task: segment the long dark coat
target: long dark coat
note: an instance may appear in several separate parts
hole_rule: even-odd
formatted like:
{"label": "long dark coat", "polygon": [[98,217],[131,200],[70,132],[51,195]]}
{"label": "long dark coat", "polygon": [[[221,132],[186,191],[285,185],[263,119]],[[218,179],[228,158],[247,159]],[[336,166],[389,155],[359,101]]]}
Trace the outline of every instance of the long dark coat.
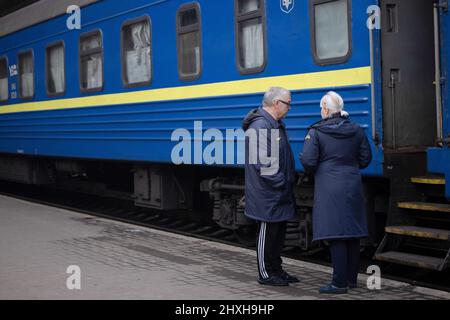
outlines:
{"label": "long dark coat", "polygon": [[304,148],[300,158],[306,172],[315,175],[315,186],[313,216],[313,240],[360,238],[368,235],[362,180],[360,170],[367,167],[371,163],[372,155],[369,143],[364,131],[358,124],[352,122],[346,117],[336,114],[332,118],[321,121],[312,126],[305,140]]}
{"label": "long dark coat", "polygon": [[293,154],[288,139],[283,121],[277,121],[267,112],[262,107],[251,111],[244,120],[243,125],[243,131],[253,129],[257,132],[262,129],[267,129],[267,141],[259,141],[259,147],[267,144],[267,150],[271,151],[271,140],[270,129],[279,129],[279,169],[274,175],[261,175],[261,169],[264,165],[260,163],[253,164],[249,163],[249,139],[246,139],[245,189],[245,215],[250,218],[255,220],[267,222],[277,222],[286,221],[294,218],[296,213],[294,190],[295,180],[295,166]]}

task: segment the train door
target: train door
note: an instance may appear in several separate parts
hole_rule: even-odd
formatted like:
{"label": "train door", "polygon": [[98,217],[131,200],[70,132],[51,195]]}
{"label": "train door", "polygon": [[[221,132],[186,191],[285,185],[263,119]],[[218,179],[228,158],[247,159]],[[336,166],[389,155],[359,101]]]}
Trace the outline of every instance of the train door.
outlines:
{"label": "train door", "polygon": [[450,94],[450,86],[449,82],[450,68],[450,19],[449,4],[448,0],[440,0],[440,5],[435,10],[435,19],[439,19],[439,38],[441,50],[440,51],[440,74],[442,87],[441,96],[440,114],[438,114],[438,119],[440,119],[440,126],[438,126],[438,134],[444,140],[444,144],[450,146],[450,106],[449,102]]}
{"label": "train door", "polygon": [[381,0],[381,17],[382,23],[381,36],[383,91],[383,126],[384,136],[383,143],[386,150],[398,151],[407,150],[421,151],[435,144],[436,138],[436,95],[434,82],[435,76],[434,27],[433,13],[435,0]]}

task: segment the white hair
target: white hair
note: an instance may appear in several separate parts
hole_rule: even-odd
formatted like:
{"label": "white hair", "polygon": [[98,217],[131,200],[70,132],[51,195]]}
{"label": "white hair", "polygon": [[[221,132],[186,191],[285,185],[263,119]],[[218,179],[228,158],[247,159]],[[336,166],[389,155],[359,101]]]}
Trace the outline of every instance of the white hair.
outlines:
{"label": "white hair", "polygon": [[286,89],[279,87],[270,87],[266,93],[265,94],[263,100],[263,104],[269,107],[273,106],[273,102],[278,99],[285,95],[290,95],[290,91]]}
{"label": "white hair", "polygon": [[344,102],[342,97],[338,94],[335,92],[331,91],[324,95],[320,103],[321,107],[326,106],[326,108],[330,110],[332,114],[340,112],[342,113],[344,108]]}

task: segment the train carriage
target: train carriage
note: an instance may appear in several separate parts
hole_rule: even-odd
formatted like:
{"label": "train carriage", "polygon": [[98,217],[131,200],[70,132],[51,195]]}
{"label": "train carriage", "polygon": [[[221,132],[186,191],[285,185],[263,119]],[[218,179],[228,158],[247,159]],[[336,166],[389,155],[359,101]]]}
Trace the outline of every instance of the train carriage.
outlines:
{"label": "train carriage", "polygon": [[[0,19],[0,178],[24,183],[83,187],[86,192],[95,192],[99,182],[105,186],[102,190],[120,190],[123,197],[134,198],[135,204],[163,211],[182,209],[195,212],[206,206],[211,217],[222,227],[237,230],[251,229],[253,222],[244,217],[242,150],[239,146],[239,132],[228,137],[227,130],[238,130],[247,111],[260,105],[263,93],[271,86],[282,86],[292,91],[292,109],[285,121],[294,154],[299,154],[309,125],[320,119],[319,100],[327,91],[334,90],[344,97],[346,110],[366,131],[374,156],[371,165],[363,171],[366,191],[370,232],[369,245],[380,245],[375,257],[381,260],[440,270],[448,265],[450,176],[448,84],[450,31],[447,1],[419,0],[229,0],[225,1],[145,0],[118,1],[114,0],[52,1],[42,0]],[[291,223],[288,244],[310,249],[312,184],[304,174],[298,157],[295,166],[299,177],[297,196],[299,219]],[[433,224],[411,213],[407,209],[446,215],[443,222]],[[188,143],[180,164],[174,161],[174,152],[181,142]],[[420,254],[409,248],[421,239],[430,250]],[[205,205],[205,196],[208,192],[214,202]],[[66,11],[73,4],[79,5],[79,10]]]}

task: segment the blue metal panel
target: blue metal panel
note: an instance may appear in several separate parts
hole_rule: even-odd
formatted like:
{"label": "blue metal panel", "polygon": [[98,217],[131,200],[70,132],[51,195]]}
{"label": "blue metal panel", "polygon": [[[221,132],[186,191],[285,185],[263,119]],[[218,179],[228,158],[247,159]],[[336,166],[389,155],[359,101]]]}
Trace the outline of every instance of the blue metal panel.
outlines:
{"label": "blue metal panel", "polygon": [[[178,78],[175,17],[177,8],[186,1],[165,1],[132,0],[128,1],[103,1],[82,9],[82,30],[68,31],[66,27],[67,16],[62,16],[0,39],[0,56],[6,54],[11,65],[16,63],[17,52],[32,47],[35,53],[36,95],[33,101],[44,101],[56,99],[47,97],[45,92],[45,48],[48,44],[61,39],[65,41],[66,55],[67,92],[64,98],[80,98],[78,68],[78,39],[80,34],[95,29],[101,29],[103,33],[105,74],[104,94],[201,84],[294,74],[337,70],[369,66],[370,60],[366,8],[378,1],[372,0],[353,1],[352,26],[353,50],[348,62],[336,65],[319,66],[314,63],[310,42],[308,1],[298,1],[289,15],[282,12],[278,1],[266,1],[268,52],[268,64],[263,72],[251,75],[241,75],[238,71],[235,60],[234,8],[233,1],[197,1],[200,5],[202,22],[203,68],[202,76],[196,81],[183,82]],[[243,118],[250,109],[260,105],[263,96],[259,93],[246,95],[172,101],[49,111],[30,112],[0,115],[0,152],[66,157],[162,162],[170,162],[171,151],[176,142],[170,141],[172,131],[179,128],[193,129],[194,121],[203,120],[203,129],[214,128],[239,128]],[[352,118],[363,126],[370,137],[372,128],[371,85],[361,85],[342,88],[326,88],[293,92],[293,107],[286,121],[291,143],[296,156],[300,153],[308,126],[320,119],[319,100],[328,90],[335,90],[342,94]],[[153,77],[151,86],[125,89],[121,81],[120,54],[120,26],[126,21],[144,15],[150,16],[152,24],[153,52]],[[375,32],[376,131],[381,140],[382,131],[380,88],[379,34]],[[373,164],[363,172],[368,175],[381,175],[383,158],[382,146],[375,146],[370,139],[374,155]],[[6,104],[20,103],[20,99],[10,99]],[[296,169],[302,171],[301,163],[296,158]],[[17,82],[17,77],[11,77],[10,83]],[[82,94],[88,97],[99,93]]]}
{"label": "blue metal panel", "polygon": [[[440,10],[441,53],[441,60],[442,74],[444,78],[442,94],[443,104],[443,131],[444,137],[450,138],[450,86],[449,82],[450,72],[450,13],[444,10]],[[450,200],[450,150],[448,146],[444,146],[443,148],[430,148],[427,153],[428,169],[429,172],[444,174],[446,179],[446,197]],[[441,0],[440,3],[442,4],[445,2]]]}
{"label": "blue metal panel", "polygon": [[[450,76],[450,15],[449,11],[440,10],[440,14],[441,52],[441,60],[442,76],[444,77],[442,94],[443,104],[443,136],[449,138],[450,138],[450,82],[449,84]],[[439,1],[443,4],[444,2],[443,0]]]}
{"label": "blue metal panel", "polygon": [[428,151],[428,171],[435,173],[440,173],[445,175],[446,183],[446,189],[445,194],[448,199],[450,199],[450,147],[445,147],[443,148],[430,148]]}

